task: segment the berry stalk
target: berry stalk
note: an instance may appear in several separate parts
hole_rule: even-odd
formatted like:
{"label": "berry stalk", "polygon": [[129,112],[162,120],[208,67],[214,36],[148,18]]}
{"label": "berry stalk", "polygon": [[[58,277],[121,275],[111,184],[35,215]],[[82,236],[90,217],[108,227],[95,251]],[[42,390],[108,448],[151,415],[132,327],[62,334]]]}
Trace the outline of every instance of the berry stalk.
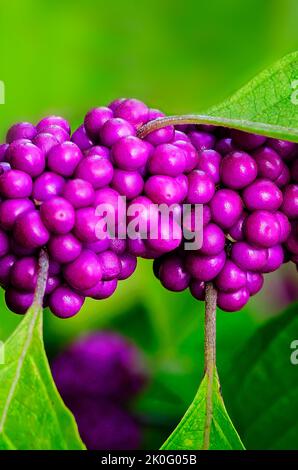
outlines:
{"label": "berry stalk", "polygon": [[38,273],[36,289],[34,295],[34,304],[42,306],[43,304],[46,287],[47,283],[49,267],[49,260],[47,252],[43,249],[40,252],[38,262]]}
{"label": "berry stalk", "polygon": [[203,449],[205,450],[209,449],[210,437],[213,409],[213,402],[212,398],[213,390],[213,382],[216,369],[216,316],[217,292],[212,283],[208,283],[206,287],[205,296],[205,337],[204,348],[205,370],[205,374],[207,377],[206,411],[204,431]]}

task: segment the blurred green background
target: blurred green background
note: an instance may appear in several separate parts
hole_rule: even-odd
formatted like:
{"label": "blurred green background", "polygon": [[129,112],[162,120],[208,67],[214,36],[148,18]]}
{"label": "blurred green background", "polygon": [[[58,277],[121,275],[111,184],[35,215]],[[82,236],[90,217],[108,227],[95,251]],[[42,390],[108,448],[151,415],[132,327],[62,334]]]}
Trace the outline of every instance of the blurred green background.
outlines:
{"label": "blurred green background", "polygon": [[[180,3],[176,0],[126,1],[30,0],[23,1],[1,2],[0,27],[0,46],[1,50],[0,77],[6,85],[6,105],[0,106],[1,136],[3,140],[9,125],[19,120],[37,120],[49,113],[63,114],[75,126],[82,121],[84,113],[91,107],[104,104],[119,96],[134,96],[170,114],[201,111],[225,98],[261,70],[287,53],[298,49],[298,2],[294,0],[219,0],[208,1],[186,0]],[[184,412],[193,396],[202,375],[203,307],[187,293],[173,294],[165,291],[151,274],[151,262],[141,261],[134,277],[121,285],[112,299],[100,302],[88,301],[77,318],[62,322],[46,312],[45,323],[45,338],[49,356],[55,354],[64,344],[83,332],[98,328],[112,328],[122,332],[138,344],[144,351],[152,376],[150,388],[137,405],[139,412],[147,423],[144,446],[154,448],[159,446]],[[218,312],[218,363],[224,389],[225,377],[232,357],[259,325],[289,302],[295,288],[294,270],[287,266],[277,275],[269,276],[264,290],[239,314],[231,315]],[[0,338],[4,340],[20,319],[7,311],[1,294]],[[228,395],[225,399],[228,408],[233,397]]]}

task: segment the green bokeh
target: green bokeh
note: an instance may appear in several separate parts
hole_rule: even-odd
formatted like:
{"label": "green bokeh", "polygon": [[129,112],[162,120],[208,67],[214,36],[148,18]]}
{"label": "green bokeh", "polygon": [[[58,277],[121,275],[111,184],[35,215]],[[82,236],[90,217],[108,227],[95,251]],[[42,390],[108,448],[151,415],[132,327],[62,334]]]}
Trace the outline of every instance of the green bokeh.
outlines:
{"label": "green bokeh", "polygon": [[[85,112],[92,106],[104,104],[119,96],[134,96],[169,113],[183,113],[203,110],[225,98],[261,70],[288,52],[298,49],[298,2],[294,0],[219,0],[208,1],[186,0],[180,3],[176,0],[126,1],[30,0],[23,2],[14,0],[8,3],[1,0],[0,29],[0,46],[1,50],[0,79],[4,81],[6,89],[6,104],[0,107],[0,131],[3,139],[9,125],[19,120],[36,120],[48,113],[60,113],[69,119],[73,127],[80,123]],[[166,292],[152,276],[150,262],[141,262],[133,278],[123,283],[113,298],[103,302],[88,301],[77,318],[66,321],[57,320],[47,312],[45,333],[48,352],[51,356],[64,344],[82,332],[102,327],[118,329],[137,342],[144,351],[153,374],[152,386],[139,405],[139,409],[150,417],[153,424],[147,433],[150,445],[158,446],[191,400],[200,379],[202,368],[202,306],[193,300],[188,293],[174,294]],[[282,285],[284,275],[280,274],[268,280],[265,293],[252,300],[244,311],[236,315],[218,314],[218,360],[223,379],[231,357],[256,327],[273,311],[284,304],[277,294],[267,297],[271,285]],[[0,338],[6,337],[20,319],[7,311],[1,293],[1,307]],[[168,398],[170,389],[173,397],[172,405]],[[156,419],[162,427],[153,426]]]}

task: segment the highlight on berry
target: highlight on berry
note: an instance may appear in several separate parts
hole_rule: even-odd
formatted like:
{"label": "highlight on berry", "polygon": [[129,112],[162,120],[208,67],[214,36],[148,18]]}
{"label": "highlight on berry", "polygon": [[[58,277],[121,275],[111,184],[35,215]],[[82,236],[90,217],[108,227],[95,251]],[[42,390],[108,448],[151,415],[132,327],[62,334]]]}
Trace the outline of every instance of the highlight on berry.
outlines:
{"label": "highlight on berry", "polygon": [[[277,270],[283,263],[291,261],[298,265],[298,144],[210,125],[166,126],[150,133],[142,139],[138,137],[138,130],[143,124],[165,115],[160,110],[150,108],[137,99],[117,99],[105,107],[94,108],[87,113],[81,126],[72,133],[68,121],[58,116],[48,116],[35,125],[25,122],[16,124],[9,129],[5,144],[0,145],[0,282],[5,291],[6,303],[11,310],[23,315],[32,303],[38,275],[38,257],[41,247],[46,249],[50,262],[44,304],[57,316],[63,318],[72,317],[80,310],[86,297],[101,300],[110,297],[115,291],[119,282],[130,277],[136,269],[138,257],[152,259],[154,273],[164,287],[172,291],[182,291],[188,288],[195,299],[204,300],[205,284],[212,281],[218,292],[218,306],[225,311],[239,311],[262,287],[264,274]],[[107,229],[104,236],[98,237],[97,228],[103,216],[96,211],[101,204],[108,205],[115,215],[128,214],[123,228],[118,222],[113,238]],[[195,227],[198,221],[196,206],[200,206],[201,244],[185,250],[186,232],[196,234]],[[175,206],[167,223],[155,209],[156,205]],[[122,236],[129,224],[134,225],[134,237]],[[185,204],[190,209],[185,217],[181,218]],[[131,211],[137,205],[142,209],[136,214]],[[154,227],[154,237],[149,230],[149,225]]]}

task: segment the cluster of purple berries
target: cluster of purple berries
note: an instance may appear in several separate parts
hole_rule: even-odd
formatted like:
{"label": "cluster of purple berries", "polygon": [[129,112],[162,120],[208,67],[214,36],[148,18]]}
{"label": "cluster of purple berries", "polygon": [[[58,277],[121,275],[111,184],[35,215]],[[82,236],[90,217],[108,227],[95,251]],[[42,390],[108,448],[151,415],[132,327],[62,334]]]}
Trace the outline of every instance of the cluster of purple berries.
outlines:
{"label": "cluster of purple berries", "polygon": [[[16,124],[7,133],[7,143],[0,147],[1,172],[0,183],[0,283],[6,290],[6,302],[13,311],[23,314],[31,303],[37,275],[37,251],[45,246],[51,259],[45,302],[56,316],[71,317],[80,310],[86,296],[98,299],[108,298],[115,291],[118,281],[128,278],[135,271],[137,256],[154,259],[154,271],[165,287],[176,292],[189,288],[196,298],[204,299],[205,282],[213,281],[218,289],[218,306],[227,311],[239,310],[263,286],[263,273],[274,271],[289,258],[297,264],[298,250],[298,144],[212,126],[166,126],[149,134],[142,140],[136,134],[141,125],[164,115],[158,111],[135,99],[119,99],[104,107],[95,108],[88,112],[83,123],[71,136],[69,124],[63,118],[52,116],[45,118],[36,126],[26,123]],[[154,217],[157,236],[112,239],[109,235],[99,240],[95,229],[101,217],[95,212],[98,204],[108,204],[117,213],[126,213],[137,204],[143,207],[139,214],[143,227],[149,227],[155,204],[175,205],[180,213],[184,204],[203,204],[203,246],[197,251],[183,251],[183,231],[174,216],[166,227],[157,212]],[[125,196],[127,203],[119,204],[119,196]],[[189,225],[193,222],[190,214]]]}
{"label": "cluster of purple berries", "polygon": [[110,332],[95,332],[80,339],[69,346],[52,361],[51,365],[54,381],[65,403],[70,409],[75,417],[81,437],[88,449],[93,450],[127,450],[139,448],[141,439],[141,431],[139,422],[133,415],[129,408],[130,401],[140,393],[147,381],[147,376],[139,350],[120,335]]}
{"label": "cluster of purple berries", "polygon": [[[238,311],[263,287],[263,274],[275,271],[285,262],[291,260],[298,265],[298,145],[290,142],[266,138],[261,136],[213,126],[191,126],[183,126],[184,137],[197,150],[197,163],[195,169],[188,174],[188,193],[186,199],[189,203],[203,204],[203,235],[202,246],[199,250],[185,252],[179,247],[173,252],[154,260],[154,273],[166,288],[173,291],[182,291],[188,287],[195,299],[204,300],[206,283],[212,281],[218,292],[217,306],[226,311]],[[189,225],[193,223],[190,217]]]}

